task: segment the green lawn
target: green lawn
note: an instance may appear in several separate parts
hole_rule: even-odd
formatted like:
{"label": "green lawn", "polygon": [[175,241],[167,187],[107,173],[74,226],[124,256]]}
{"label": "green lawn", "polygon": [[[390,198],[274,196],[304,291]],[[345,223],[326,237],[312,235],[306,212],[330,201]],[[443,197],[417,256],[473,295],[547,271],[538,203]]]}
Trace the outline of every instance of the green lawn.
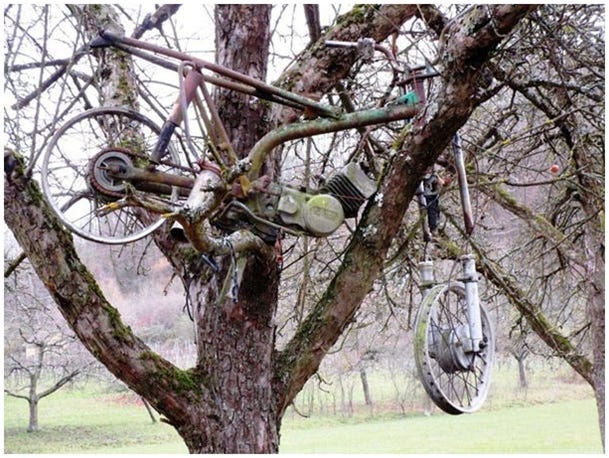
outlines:
{"label": "green lawn", "polygon": [[[282,432],[280,452],[285,453],[573,453],[602,453],[594,401],[589,399],[485,410],[475,414],[454,417],[439,413],[429,416],[390,417],[383,416],[372,419],[360,417],[343,420],[339,417],[286,418]],[[113,395],[65,391],[43,400],[40,404],[40,423],[42,430],[38,433],[26,433],[27,417],[27,404],[23,401],[5,397],[5,453],[186,453],[186,448],[177,434],[171,427],[163,423],[152,424],[143,406],[134,397],[127,402]]]}
{"label": "green lawn", "polygon": [[453,416],[438,414],[355,424],[338,424],[314,427],[307,429],[287,423],[282,432],[281,453],[486,453],[602,453],[594,400],[577,400],[551,404],[503,408],[499,410],[483,411],[469,415]]}
{"label": "green lawn", "polygon": [[4,397],[4,431],[5,453],[118,453],[123,448],[132,453],[186,453],[187,449],[174,429],[167,424],[158,422],[153,424],[144,407],[137,399],[130,396],[128,401],[118,395],[104,395],[90,392],[62,391],[50,397],[43,399],[39,405],[39,420],[41,431],[34,433],[25,432],[28,419],[27,402],[12,398]]}

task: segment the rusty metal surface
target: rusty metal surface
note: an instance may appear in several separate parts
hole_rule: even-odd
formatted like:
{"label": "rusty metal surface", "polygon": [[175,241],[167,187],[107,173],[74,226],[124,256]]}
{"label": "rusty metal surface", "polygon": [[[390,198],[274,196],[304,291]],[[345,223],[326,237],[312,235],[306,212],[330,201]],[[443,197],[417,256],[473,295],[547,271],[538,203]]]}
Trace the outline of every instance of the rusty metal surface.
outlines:
{"label": "rusty metal surface", "polygon": [[473,215],[469,193],[465,166],[461,146],[460,136],[457,133],[453,138],[452,145],[458,179],[459,189],[462,207],[466,235],[471,235],[474,228]]}
{"label": "rusty metal surface", "polygon": [[267,134],[255,144],[248,156],[251,166],[249,174],[250,178],[256,178],[267,155],[277,146],[288,141],[326,133],[336,132],[349,129],[390,122],[414,117],[419,110],[419,106],[403,105],[395,105],[381,108],[359,111],[345,114],[336,119],[319,119],[286,125],[273,130]]}
{"label": "rusty metal surface", "polygon": [[332,117],[338,116],[335,109],[308,98],[279,88],[265,83],[236,71],[227,68],[195,57],[189,54],[166,48],[142,41],[126,37],[122,37],[113,33],[103,32],[104,37],[110,39],[113,43],[122,44],[136,48],[141,49],[182,61],[191,63],[200,70],[206,69],[218,74],[248,85],[262,92],[270,94],[277,98],[277,103],[281,103],[281,100],[285,100],[295,103],[303,108],[309,108],[321,116]]}

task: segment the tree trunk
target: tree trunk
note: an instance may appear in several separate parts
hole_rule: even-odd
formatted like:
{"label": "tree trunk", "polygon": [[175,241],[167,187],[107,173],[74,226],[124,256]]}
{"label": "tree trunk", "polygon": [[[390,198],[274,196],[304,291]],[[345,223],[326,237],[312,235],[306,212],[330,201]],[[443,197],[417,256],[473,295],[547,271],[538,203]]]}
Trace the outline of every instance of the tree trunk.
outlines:
{"label": "tree trunk", "polygon": [[[455,20],[446,36],[455,36],[445,44],[446,77],[427,124],[414,128],[388,169],[381,189],[384,205],[370,204],[331,285],[281,353],[275,353],[274,319],[277,305],[278,273],[274,250],[271,245],[242,259],[221,259],[221,272],[209,282],[210,273],[197,265],[198,253],[184,255],[164,250],[187,280],[197,331],[198,355],[196,367],[183,371],[153,352],[122,322],[119,312],[106,301],[98,285],[78,257],[70,234],[62,228],[42,197],[36,183],[18,171],[5,184],[5,220],[74,331],[92,353],[133,390],[144,397],[179,431],[191,453],[270,453],[278,451],[278,431],[282,415],[353,318],[383,266],[383,260],[424,171],[442,151],[451,135],[464,123],[475,107],[475,76],[481,64],[531,7],[503,5],[494,8],[492,22],[485,17],[468,17],[468,27]],[[217,6],[218,36],[218,62],[257,77],[265,77],[270,5],[231,5]],[[363,6],[328,32],[326,38],[352,40],[367,36],[382,40],[406,20],[428,8],[411,5]],[[323,94],[348,72],[356,51],[346,51],[346,59],[337,59],[334,53],[313,46],[288,76],[297,82],[296,91]],[[265,129],[263,105],[220,92],[215,94],[223,118],[230,119],[228,133],[238,153],[243,155]],[[289,114],[271,118],[277,121],[296,118]],[[223,285],[234,292],[235,299],[223,293]]]}
{"label": "tree trunk", "polygon": [[[269,246],[259,254],[245,254],[243,258],[232,256],[219,260],[221,270],[212,281],[192,270],[186,275],[199,277],[190,283],[189,293],[194,305],[194,315],[197,327],[198,366],[208,368],[211,384],[210,390],[203,399],[203,408],[197,408],[197,427],[187,425],[179,430],[191,453],[277,453],[279,443],[277,414],[272,390],[273,368],[272,361],[275,338],[274,317],[277,305],[278,273],[276,258],[273,246]],[[270,33],[269,28],[271,7],[267,5],[217,5],[215,10],[217,63],[261,80],[265,80]],[[214,92],[215,101],[231,142],[239,155],[244,156],[266,130],[265,106],[254,98],[224,90]]]}
{"label": "tree trunk", "polygon": [[344,417],[345,415],[346,417],[347,408],[346,395],[343,380],[342,374],[338,374],[338,381],[340,390],[341,406],[341,411]]}
{"label": "tree trunk", "polygon": [[39,431],[38,412],[38,406],[39,398],[36,392],[39,375],[35,372],[30,374],[30,383],[28,400],[29,412],[29,420],[28,425],[27,432],[35,432]]}
{"label": "tree trunk", "polygon": [[373,413],[373,403],[370,391],[370,389],[367,377],[367,373],[363,365],[359,370],[360,380],[361,380],[365,403],[370,408],[370,412]]}
{"label": "tree trunk", "polygon": [[593,341],[599,343],[594,346],[594,359],[595,363],[593,376],[595,381],[594,388],[599,419],[599,425],[603,447],[605,449],[605,390],[605,315],[604,294],[596,293],[592,293],[594,302],[589,309],[589,316],[591,320],[592,326]]}
{"label": "tree trunk", "polygon": [[524,361],[524,357],[521,355],[517,355],[519,356],[515,356],[515,357],[517,361],[519,373],[519,386],[521,389],[525,389],[528,387],[528,383],[527,379],[525,366]]}
{"label": "tree trunk", "polygon": [[247,280],[257,276],[266,280],[276,278],[277,274],[267,258],[256,257],[245,268],[237,302],[227,298],[218,298],[218,288],[197,282],[191,283],[189,294],[194,303],[198,338],[198,366],[206,368],[209,374],[210,388],[203,397],[201,406],[191,406],[196,419],[195,424],[186,424],[179,430],[191,453],[275,453],[278,449],[278,425],[271,387],[272,376],[272,350],[274,346],[274,328],[272,320],[277,298],[276,294],[277,288],[266,281]]}
{"label": "tree trunk", "polygon": [[29,421],[28,425],[27,432],[35,432],[39,431],[38,414],[38,398],[35,396],[30,398],[28,401],[29,409]]}

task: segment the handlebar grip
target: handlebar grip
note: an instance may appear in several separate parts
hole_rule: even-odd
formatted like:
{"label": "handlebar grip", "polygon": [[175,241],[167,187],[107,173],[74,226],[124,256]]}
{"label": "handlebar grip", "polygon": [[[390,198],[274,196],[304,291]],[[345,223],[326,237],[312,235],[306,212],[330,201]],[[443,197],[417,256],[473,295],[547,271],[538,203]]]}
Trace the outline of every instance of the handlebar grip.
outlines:
{"label": "handlebar grip", "polygon": [[98,36],[89,42],[89,48],[94,49],[103,48],[111,46],[113,43],[112,41],[102,36]]}
{"label": "handlebar grip", "polygon": [[175,132],[176,124],[168,120],[163,126],[159,135],[157,144],[150,157],[150,161],[156,164],[158,164],[161,158],[167,154],[167,149],[174,131]]}

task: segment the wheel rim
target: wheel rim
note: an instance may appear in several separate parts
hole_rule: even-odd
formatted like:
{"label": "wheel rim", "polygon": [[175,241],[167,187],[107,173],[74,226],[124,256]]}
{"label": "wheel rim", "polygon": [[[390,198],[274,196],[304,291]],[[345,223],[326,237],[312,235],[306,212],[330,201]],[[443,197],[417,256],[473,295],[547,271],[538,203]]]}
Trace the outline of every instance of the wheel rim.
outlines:
{"label": "wheel rim", "polygon": [[[85,239],[108,244],[121,244],[133,242],[147,236],[164,223],[163,218],[137,207],[125,206],[108,211],[103,211],[108,202],[120,198],[124,188],[123,184],[112,179],[103,169],[110,162],[129,162],[133,158],[121,151],[128,151],[135,156],[142,158],[154,147],[160,128],[146,117],[132,110],[117,107],[113,108],[96,108],[82,113],[72,118],[57,131],[50,142],[42,162],[41,178],[43,191],[53,210],[68,229]],[[177,155],[174,147],[170,146],[171,161],[177,164]],[[177,199],[179,189],[174,189],[172,195],[166,197],[173,202]]]}
{"label": "wheel rim", "polygon": [[437,406],[446,412],[452,414],[470,413],[479,409],[486,399],[490,386],[490,380],[494,355],[494,333],[485,309],[481,306],[481,316],[483,335],[486,345],[479,353],[464,352],[462,343],[469,335],[466,316],[465,291],[463,286],[457,282],[449,285],[440,285],[433,288],[426,294],[417,315],[415,322],[415,359],[420,378],[428,394]]}

